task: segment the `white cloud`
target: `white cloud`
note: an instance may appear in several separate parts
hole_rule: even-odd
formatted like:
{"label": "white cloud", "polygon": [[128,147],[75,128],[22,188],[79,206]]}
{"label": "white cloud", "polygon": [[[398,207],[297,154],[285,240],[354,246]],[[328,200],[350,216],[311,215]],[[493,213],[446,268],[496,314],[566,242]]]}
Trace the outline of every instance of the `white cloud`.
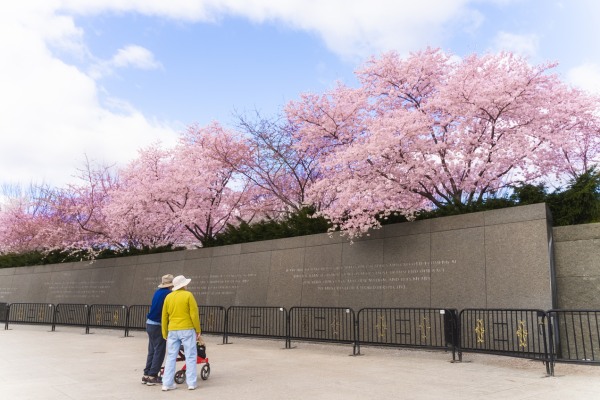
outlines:
{"label": "white cloud", "polygon": [[142,47],[134,45],[130,45],[122,49],[120,49],[110,62],[117,67],[124,67],[131,66],[143,69],[154,69],[162,67],[161,63],[154,60],[154,55],[148,50]]}
{"label": "white cloud", "polygon": [[567,74],[567,80],[574,85],[586,90],[600,94],[600,64],[585,63],[577,67],[570,69]]}
{"label": "white cloud", "polygon": [[163,69],[162,64],[154,59],[154,54],[150,51],[140,46],[134,45],[129,45],[120,50],[108,61],[99,61],[92,65],[90,69],[90,76],[96,79],[113,73],[115,68],[121,68],[130,67],[149,70],[152,69]]}
{"label": "white cloud", "polygon": [[503,50],[512,51],[519,54],[524,54],[530,56],[536,56],[539,48],[540,37],[538,35],[534,34],[519,35],[500,31],[496,36],[493,41],[496,50]]}
{"label": "white cloud", "polygon": [[[468,4],[482,2],[473,0],[425,0],[417,1],[379,0],[288,0],[284,1],[262,0],[124,0],[54,0],[54,8],[68,12],[87,15],[103,12],[136,12],[142,14],[192,22],[214,22],[225,16],[239,16],[257,23],[271,22],[295,29],[312,32],[321,37],[329,49],[344,57],[362,57],[393,48],[403,52],[420,48],[430,43],[437,43],[446,37],[448,27],[462,24],[469,30],[482,23],[482,15]],[[488,0],[495,3],[499,0]]]}
{"label": "white cloud", "polygon": [[101,104],[98,94],[101,90],[92,78],[75,67],[66,64],[53,56],[48,44],[70,50],[82,51],[81,31],[68,18],[44,11],[43,7],[39,9],[23,10],[12,10],[12,16],[5,13],[0,16],[0,125],[0,182],[23,182],[46,180],[54,184],[63,184],[71,179],[75,167],[83,158],[84,152],[97,161],[111,163],[118,162],[122,165],[135,156],[138,148],[161,138],[165,143],[174,142],[176,134],[170,126],[147,118],[125,101],[121,100],[109,106]]}
{"label": "white cloud", "polygon": [[[3,2],[0,18],[0,140],[0,182],[38,180],[42,177],[58,185],[69,179],[73,166],[86,152],[93,159],[124,163],[135,155],[136,149],[158,139],[168,143],[175,138],[174,130],[166,124],[148,118],[124,100],[113,100],[112,104],[119,103],[122,107],[115,108],[101,102],[98,94],[103,90],[93,79],[113,73],[116,68],[131,67],[149,69],[162,67],[150,50],[133,45],[122,48],[109,60],[100,61],[91,54],[84,41],[84,30],[75,24],[74,16],[129,12],[187,22],[216,22],[225,16],[241,17],[256,23],[268,22],[316,34],[334,53],[347,58],[361,57],[393,48],[403,53],[431,44],[442,43],[450,28],[462,24],[469,29],[481,23],[481,15],[469,5],[477,0],[423,0],[416,2],[389,0],[291,0],[284,1],[259,0],[29,0]],[[92,65],[87,73],[58,59],[53,51],[69,51]]]}

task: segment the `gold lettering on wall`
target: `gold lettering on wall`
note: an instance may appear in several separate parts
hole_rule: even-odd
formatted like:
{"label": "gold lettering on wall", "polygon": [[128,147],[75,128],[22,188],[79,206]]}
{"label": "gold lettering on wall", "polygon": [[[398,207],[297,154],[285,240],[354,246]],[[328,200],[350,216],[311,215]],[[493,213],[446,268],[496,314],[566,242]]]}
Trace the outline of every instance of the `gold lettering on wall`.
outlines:
{"label": "gold lettering on wall", "polygon": [[118,311],[119,310],[115,310],[114,313],[113,317],[114,323],[114,325],[117,325],[118,323],[119,318]]}
{"label": "gold lettering on wall", "polygon": [[100,325],[102,317],[102,313],[100,309],[99,308],[96,316],[97,317],[96,320],[98,325]]}

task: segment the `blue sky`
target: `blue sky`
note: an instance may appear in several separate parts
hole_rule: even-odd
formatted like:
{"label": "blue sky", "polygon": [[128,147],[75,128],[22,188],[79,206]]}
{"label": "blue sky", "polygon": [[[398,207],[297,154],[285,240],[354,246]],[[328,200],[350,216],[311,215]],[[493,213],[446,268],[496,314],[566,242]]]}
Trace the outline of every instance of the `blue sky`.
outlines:
{"label": "blue sky", "polygon": [[230,125],[233,111],[258,109],[269,115],[303,91],[324,91],[338,79],[354,85],[353,70],[367,57],[393,48],[405,55],[429,45],[450,50],[461,57],[470,52],[509,50],[530,55],[532,63],[558,59],[565,80],[600,94],[600,28],[596,21],[600,13],[600,1],[502,0],[341,1],[195,0],[89,0],[84,2],[72,0],[33,1],[0,7],[0,98],[0,182],[46,181],[59,186],[71,181],[76,166],[86,154],[97,161],[122,165],[135,156],[137,149],[158,140],[171,145],[179,132],[194,120],[204,125],[214,119]]}
{"label": "blue sky", "polygon": [[218,23],[194,24],[183,24],[150,17],[128,15],[121,18],[87,18],[81,23],[100,33],[89,35],[89,48],[102,58],[110,58],[115,51],[115,43],[134,43],[151,50],[164,68],[142,71],[130,69],[117,72],[118,76],[105,77],[97,81],[113,96],[126,99],[151,115],[170,120],[174,119],[186,123],[196,120],[203,124],[213,119],[230,120],[231,111],[256,108],[275,113],[279,106],[303,90],[322,90],[339,77],[350,77],[355,64],[342,61],[322,44],[320,39],[314,35],[294,31],[269,24],[256,24],[240,18],[225,18]]}

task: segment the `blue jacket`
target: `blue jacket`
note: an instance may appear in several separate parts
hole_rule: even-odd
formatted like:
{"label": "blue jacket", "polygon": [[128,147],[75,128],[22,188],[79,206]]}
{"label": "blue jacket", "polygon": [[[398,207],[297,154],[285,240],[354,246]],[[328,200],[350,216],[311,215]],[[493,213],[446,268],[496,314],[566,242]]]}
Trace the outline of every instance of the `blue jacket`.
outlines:
{"label": "blue jacket", "polygon": [[172,292],[169,288],[160,288],[154,294],[151,307],[150,312],[146,317],[151,320],[160,324],[161,323],[163,306],[166,296]]}

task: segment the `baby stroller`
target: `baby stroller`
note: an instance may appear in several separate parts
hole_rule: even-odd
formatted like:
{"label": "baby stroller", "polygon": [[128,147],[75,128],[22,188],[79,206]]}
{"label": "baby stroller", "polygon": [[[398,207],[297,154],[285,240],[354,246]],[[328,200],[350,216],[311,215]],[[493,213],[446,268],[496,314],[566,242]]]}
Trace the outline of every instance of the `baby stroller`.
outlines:
{"label": "baby stroller", "polygon": [[[206,353],[205,346],[198,342],[196,343],[197,349],[197,364],[205,364],[200,369],[200,376],[202,380],[207,380],[210,374],[210,367],[208,358],[206,358]],[[186,370],[187,362],[181,370],[177,371],[174,376],[174,381],[178,384],[183,384],[186,379]],[[181,344],[179,351],[176,361],[185,361],[186,359],[184,352],[184,348]],[[159,372],[159,376],[161,380],[164,373],[164,367],[162,367]]]}

